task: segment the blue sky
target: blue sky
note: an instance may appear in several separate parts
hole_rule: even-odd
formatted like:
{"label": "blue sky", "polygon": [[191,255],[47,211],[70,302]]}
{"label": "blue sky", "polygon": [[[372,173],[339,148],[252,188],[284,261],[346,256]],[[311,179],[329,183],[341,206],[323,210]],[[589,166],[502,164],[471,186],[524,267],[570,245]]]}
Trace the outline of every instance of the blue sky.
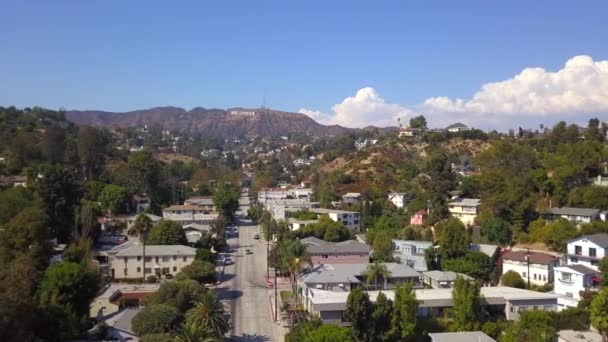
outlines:
{"label": "blue sky", "polygon": [[[560,70],[574,56],[587,55],[595,62],[608,60],[608,1],[328,1],[99,1],[21,1],[1,0],[0,7],[0,105],[30,106],[37,105],[50,108],[91,109],[122,111],[169,105],[190,108],[198,106],[224,108],[233,106],[258,107],[265,96],[268,107],[292,111],[304,110],[322,122],[348,124],[352,113],[352,126],[361,125],[365,121],[373,123],[378,110],[388,113],[383,120],[389,122],[395,115],[425,113],[443,123],[447,109],[459,113],[463,121],[473,122],[496,110],[485,108],[471,115],[471,106],[454,109],[452,105],[423,105],[427,99],[445,96],[451,101],[468,100],[486,83],[508,80],[529,67],[543,67],[548,73]],[[357,100],[358,91],[366,86],[373,108],[334,108],[350,98]],[[596,117],[608,112],[608,104],[587,105],[586,109],[575,107],[576,116],[593,110]],[[521,113],[516,114],[538,120],[553,121],[564,116],[563,113]],[[602,68],[595,86],[602,85],[598,96],[608,95]],[[505,118],[493,116],[490,125],[504,125]],[[381,107],[391,103],[399,107]],[[573,82],[572,87],[583,87]]]}

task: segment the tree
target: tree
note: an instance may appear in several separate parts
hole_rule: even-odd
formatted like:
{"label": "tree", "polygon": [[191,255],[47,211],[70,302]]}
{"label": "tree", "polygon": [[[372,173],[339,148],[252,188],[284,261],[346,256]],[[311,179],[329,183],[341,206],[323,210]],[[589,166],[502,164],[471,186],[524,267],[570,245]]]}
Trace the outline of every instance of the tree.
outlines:
{"label": "tree", "polygon": [[470,238],[464,226],[461,221],[455,218],[449,218],[448,220],[437,225],[440,232],[441,232],[440,239],[441,253],[444,258],[457,258],[464,255],[469,250]]}
{"label": "tree", "polygon": [[512,270],[510,270],[502,275],[501,280],[501,284],[504,286],[513,287],[522,289],[526,287],[526,285],[524,281],[518,273]]}
{"label": "tree", "polygon": [[147,239],[147,244],[152,245],[187,245],[187,240],[184,231],[181,225],[175,221],[167,220],[162,220],[155,225],[151,229]]}
{"label": "tree", "polygon": [[111,213],[117,213],[124,209],[126,203],[128,198],[128,193],[126,188],[113,184],[109,184],[104,187],[99,196],[99,202],[101,202],[102,206]]}
{"label": "tree", "polygon": [[549,312],[536,310],[522,312],[519,320],[508,328],[507,328],[502,337],[501,341],[508,342],[518,342],[522,341],[537,342],[547,342],[554,341],[555,331],[553,327],[553,320]]}
{"label": "tree", "polygon": [[172,330],[176,326],[178,325],[182,318],[179,312],[175,307],[165,304],[154,305],[146,306],[133,317],[132,322],[132,328],[135,333],[140,336],[148,334],[153,334],[166,333]]}
{"label": "tree", "polygon": [[151,195],[152,199],[158,198],[158,194],[159,184],[161,184],[161,164],[154,157],[152,152],[148,150],[130,153],[124,174],[125,178],[125,182],[129,189],[129,193],[145,193]]}
{"label": "tree", "polygon": [[347,342],[352,341],[352,334],[350,329],[331,324],[324,324],[310,331],[301,341],[304,342]]}
{"label": "tree", "polygon": [[480,283],[476,282],[470,281],[461,277],[457,277],[452,291],[453,303],[453,313],[455,326],[458,331],[464,331],[477,330],[479,325],[479,315],[481,308]]}
{"label": "tree", "polygon": [[411,128],[419,128],[424,129],[427,127],[427,123],[426,118],[422,115],[418,115],[420,116],[412,117],[409,122]]}
{"label": "tree", "polygon": [[597,329],[601,332],[602,336],[606,339],[608,335],[608,288],[604,288],[595,296],[591,304],[591,324]]}
{"label": "tree", "polygon": [[239,204],[239,194],[238,190],[233,186],[225,181],[221,181],[216,188],[213,197],[213,201],[217,211],[221,213],[224,217],[231,217],[238,208]]}
{"label": "tree", "polygon": [[386,231],[380,231],[375,234],[372,244],[373,246],[373,257],[375,261],[382,262],[388,262],[393,261],[393,248],[392,237],[390,233]]}
{"label": "tree", "polygon": [[391,319],[391,330],[389,335],[397,340],[404,340],[413,335],[414,335],[416,329],[418,304],[412,283],[408,282],[396,288],[395,292],[393,313]]}
{"label": "tree", "polygon": [[62,262],[53,265],[48,268],[45,273],[40,286],[40,304],[44,306],[56,305],[62,307],[67,308],[79,318],[88,315],[90,303],[96,295],[100,287],[101,280],[98,273],[84,266],[86,265],[67,262]]}
{"label": "tree", "polygon": [[[216,337],[213,331],[207,328],[204,328],[197,324],[193,322],[185,322],[182,326],[178,334],[175,339],[176,342],[218,342],[221,340],[217,337]],[[172,338],[170,341],[174,341]]]}
{"label": "tree", "polygon": [[21,255],[29,256],[35,263],[37,270],[43,270],[48,265],[48,261],[51,253],[51,247],[49,243],[51,236],[47,226],[47,217],[43,211],[36,207],[29,207],[22,210],[7,223],[1,226],[0,235],[0,266],[5,265],[12,260]]}
{"label": "tree", "polygon": [[[379,289],[378,284],[378,278],[382,278],[384,282],[390,276],[390,272],[385,265],[380,263],[376,261],[375,263],[369,264],[365,272],[366,284],[374,283],[374,289],[377,290]],[[384,288],[384,286],[381,287]]]}
{"label": "tree", "polygon": [[142,282],[145,282],[146,272],[145,264],[146,254],[146,245],[145,241],[147,232],[152,228],[152,222],[149,216],[143,213],[140,213],[135,220],[133,225],[128,232],[131,235],[136,235],[142,244],[143,255],[142,258],[142,270],[144,271],[142,277]]}
{"label": "tree", "polygon": [[384,293],[380,292],[377,297],[371,315],[371,319],[373,323],[373,327],[374,331],[373,335],[375,341],[391,341],[392,339],[390,335],[391,322],[391,318],[393,314],[393,302],[387,298]]}
{"label": "tree", "polygon": [[175,307],[181,312],[186,311],[192,307],[194,302],[204,290],[204,287],[194,280],[184,280],[180,281],[164,282],[157,291],[145,299],[145,304],[149,306],[150,305],[167,304]]}
{"label": "tree", "polygon": [[197,248],[196,253],[195,259],[211,263],[214,262],[214,255],[209,248]]}
{"label": "tree", "polygon": [[500,218],[494,217],[482,217],[479,221],[481,227],[481,231],[483,235],[488,241],[493,243],[497,243],[501,245],[506,245],[510,243],[511,239],[511,233],[510,226],[507,222]]}
{"label": "tree", "polygon": [[208,262],[198,260],[194,260],[191,264],[182,268],[181,273],[182,273],[189,278],[197,281],[202,283],[205,282],[214,282],[215,269],[213,264]]}
{"label": "tree", "polygon": [[213,291],[206,291],[201,295],[193,308],[188,311],[186,315],[187,319],[187,323],[195,324],[204,329],[208,329],[212,331],[216,338],[220,338],[230,330],[229,316],[224,306]]}
{"label": "tree", "polygon": [[603,257],[598,266],[600,274],[601,280],[603,286],[608,286],[608,257]]}
{"label": "tree", "polygon": [[371,322],[372,304],[367,293],[362,290],[357,288],[352,290],[349,294],[347,299],[346,308],[344,312],[344,317],[352,323],[352,330],[354,338],[360,341],[367,341],[371,338],[370,334],[372,333],[371,329]]}
{"label": "tree", "polygon": [[91,180],[95,174],[101,170],[105,159],[105,149],[108,141],[104,133],[95,127],[84,126],[79,128],[77,144],[78,154],[80,160],[81,168],[83,171],[83,176]]}
{"label": "tree", "polygon": [[488,280],[492,269],[492,265],[489,257],[484,253],[476,251],[469,251],[463,257],[452,259],[441,259],[441,266],[442,270],[463,273],[473,278],[479,279],[484,281]]}

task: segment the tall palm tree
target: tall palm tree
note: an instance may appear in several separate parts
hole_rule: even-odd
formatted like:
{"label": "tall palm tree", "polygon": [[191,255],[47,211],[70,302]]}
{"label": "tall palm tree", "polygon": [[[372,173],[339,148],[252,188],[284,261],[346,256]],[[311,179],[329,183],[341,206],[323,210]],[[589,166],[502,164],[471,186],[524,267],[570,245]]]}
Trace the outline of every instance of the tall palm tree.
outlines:
{"label": "tall palm tree", "polygon": [[310,256],[307,252],[306,247],[298,239],[289,246],[287,256],[287,263],[289,272],[293,279],[291,279],[292,283],[293,292],[295,296],[296,302],[298,302],[297,283],[297,276],[301,269],[302,269],[302,265],[306,263],[311,264],[311,260]]}
{"label": "tall palm tree", "polygon": [[135,220],[133,226],[129,229],[128,233],[131,235],[137,235],[143,247],[142,268],[143,275],[142,276],[142,282],[145,282],[146,274],[145,269],[146,271],[145,264],[146,254],[145,243],[146,233],[150,230],[152,226],[152,222],[150,218],[145,213],[140,213]]}
{"label": "tall palm tree", "polygon": [[230,330],[229,316],[224,306],[217,297],[213,291],[209,290],[201,294],[194,307],[186,313],[187,322],[198,326],[203,329],[209,329],[216,338],[221,338]]}
{"label": "tall palm tree", "polygon": [[366,284],[370,284],[373,282],[375,285],[375,289],[378,289],[378,279],[379,277],[383,278],[385,282],[388,277],[390,276],[391,272],[387,269],[386,265],[380,263],[376,261],[372,264],[368,265],[365,274],[366,280]]}
{"label": "tall palm tree", "polygon": [[192,322],[185,322],[182,327],[180,331],[178,336],[176,336],[176,342],[218,342],[221,340],[215,336],[212,330],[200,326]]}

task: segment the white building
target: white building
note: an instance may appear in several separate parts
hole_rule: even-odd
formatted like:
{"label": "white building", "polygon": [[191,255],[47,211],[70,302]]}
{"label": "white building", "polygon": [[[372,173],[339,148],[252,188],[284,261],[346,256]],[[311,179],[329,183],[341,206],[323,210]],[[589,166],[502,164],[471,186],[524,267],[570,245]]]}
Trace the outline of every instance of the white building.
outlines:
{"label": "white building", "polygon": [[519,274],[524,281],[532,284],[541,286],[547,284],[552,283],[554,274],[553,269],[557,264],[558,260],[555,256],[548,254],[535,252],[517,251],[507,251],[502,257],[502,275],[509,271],[513,271]]}
{"label": "white building", "polygon": [[292,231],[296,231],[302,228],[307,225],[314,224],[318,222],[318,220],[299,220],[291,218],[289,218],[288,221],[288,226]]}
{"label": "white building", "polygon": [[427,271],[427,265],[425,259],[425,250],[432,247],[434,243],[426,241],[404,240],[393,239],[393,258],[400,261],[401,263],[411,267],[417,271],[422,272]]}
{"label": "white building", "polygon": [[311,208],[310,211],[316,213],[320,215],[326,215],[333,221],[342,223],[346,228],[354,232],[359,232],[360,226],[360,216],[358,212],[339,210],[331,209],[315,208]]}
{"label": "white building", "polygon": [[567,249],[566,256],[568,265],[584,265],[598,272],[598,265],[601,259],[607,256],[608,240],[608,234],[602,233],[603,234],[598,234],[582,236],[569,241],[567,244]]}
{"label": "white building", "polygon": [[588,267],[581,265],[564,265],[566,266],[555,267],[554,280],[554,293],[570,298],[572,300],[565,299],[559,303],[564,305],[562,306],[576,307],[581,299],[580,292],[587,290],[593,290],[597,288],[597,276],[598,272]]}
{"label": "white building", "polygon": [[342,197],[342,202],[346,204],[354,204],[359,203],[362,197],[363,196],[359,193],[350,192],[345,194]]}
{"label": "white building", "polygon": [[192,223],[196,223],[204,225],[211,225],[219,219],[219,213],[212,212],[205,208],[197,205],[173,205],[164,209],[163,210],[163,219],[174,221],[184,225]]}
{"label": "white building", "polygon": [[199,241],[202,236],[202,234],[211,232],[211,225],[204,225],[196,223],[190,223],[182,227],[186,236],[188,243],[194,244]]}
{"label": "white building", "polygon": [[447,132],[455,133],[469,130],[470,128],[467,126],[459,122],[457,122],[446,127],[445,130],[449,131]]}
{"label": "white building", "polygon": [[375,144],[379,141],[376,139],[367,139],[363,140],[359,139],[360,140],[355,141],[354,145],[357,150],[361,150],[368,146],[376,145]]}
{"label": "white building", "polygon": [[582,208],[563,207],[559,208],[551,208],[547,210],[544,214],[545,218],[550,220],[565,219],[573,223],[580,224],[589,223],[593,221],[598,220],[600,215],[600,210],[591,208]]}
{"label": "white building", "polygon": [[476,218],[479,213],[480,205],[480,199],[462,198],[458,198],[448,203],[449,211],[452,216],[458,218],[465,226],[469,226],[474,224]]}
{"label": "white building", "polygon": [[392,192],[388,194],[388,200],[394,205],[398,208],[404,208],[408,203],[409,197],[407,193],[401,192]]}

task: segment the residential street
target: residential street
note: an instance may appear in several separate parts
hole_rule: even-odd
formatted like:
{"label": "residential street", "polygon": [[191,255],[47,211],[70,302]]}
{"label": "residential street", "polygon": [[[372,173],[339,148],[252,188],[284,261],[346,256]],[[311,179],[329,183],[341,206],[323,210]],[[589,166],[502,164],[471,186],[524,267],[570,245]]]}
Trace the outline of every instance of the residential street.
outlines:
{"label": "residential street", "polygon": [[[282,341],[284,329],[274,322],[271,311],[269,297],[272,292],[266,281],[266,244],[261,240],[255,240],[252,235],[259,230],[257,226],[251,224],[251,220],[246,220],[241,217],[238,227],[238,236],[232,236],[228,239],[229,249],[235,264],[225,267],[223,281],[218,287],[218,292],[221,298],[228,301],[232,317],[232,323],[231,340],[256,342],[269,341]],[[249,201],[247,197],[241,197],[241,210],[244,216],[248,208]],[[247,254],[245,250],[250,250],[251,254]]]}

